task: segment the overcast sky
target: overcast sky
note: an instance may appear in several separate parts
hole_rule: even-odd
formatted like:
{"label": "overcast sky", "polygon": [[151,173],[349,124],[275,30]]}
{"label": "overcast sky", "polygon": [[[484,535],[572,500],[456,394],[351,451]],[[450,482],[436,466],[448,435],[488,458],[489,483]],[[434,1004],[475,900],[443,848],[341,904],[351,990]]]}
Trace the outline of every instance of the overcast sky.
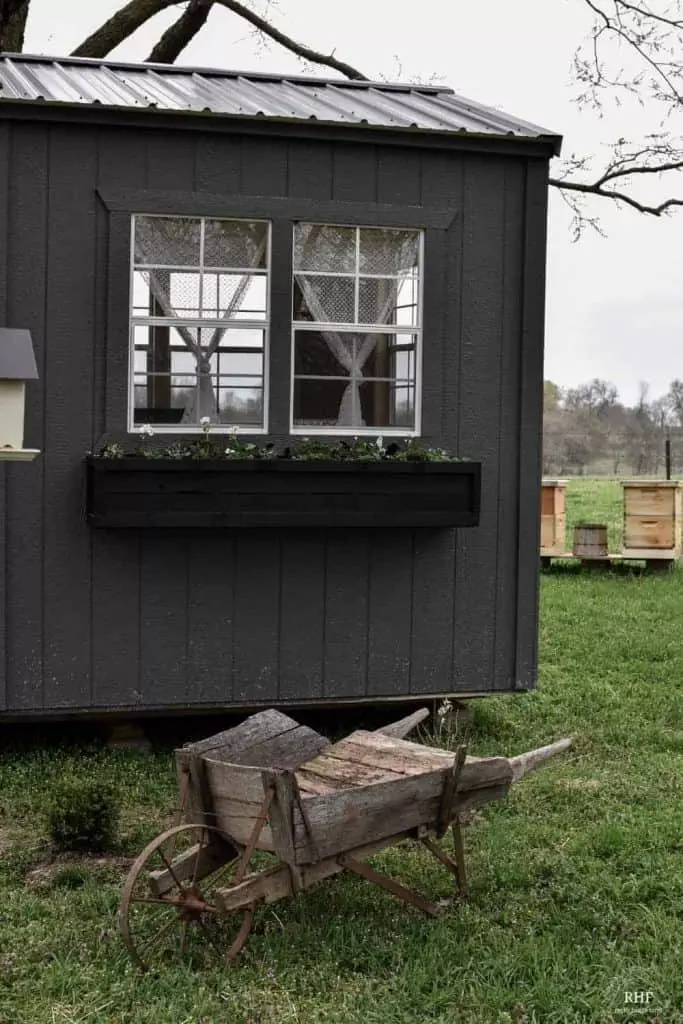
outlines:
{"label": "overcast sky", "polygon": [[[591,25],[584,0],[421,0],[417,5],[388,0],[345,0],[339,4],[317,0],[279,0],[272,19],[297,39],[349,61],[371,77],[382,76],[394,80],[435,77],[467,96],[565,135],[564,153],[598,153],[602,144],[620,135],[638,135],[656,128],[653,110],[632,109],[606,113],[602,120],[575,105],[569,70],[574,50]],[[576,245],[571,242],[570,216],[557,192],[551,196],[546,351],[546,377],[568,387],[597,376],[613,380],[625,401],[634,400],[640,380],[649,380],[653,397],[665,391],[672,377],[683,377],[683,213],[662,221],[611,208],[605,201],[593,200],[591,212],[600,214],[607,239],[589,231]],[[247,26],[223,8],[213,8],[208,25],[184,53],[180,62],[217,67],[302,73],[301,63],[278,46],[260,47]],[[26,52],[66,54],[121,5],[123,0],[33,0],[26,42]],[[162,30],[177,16],[170,10],[156,17],[112,55],[127,60],[144,60]]]}

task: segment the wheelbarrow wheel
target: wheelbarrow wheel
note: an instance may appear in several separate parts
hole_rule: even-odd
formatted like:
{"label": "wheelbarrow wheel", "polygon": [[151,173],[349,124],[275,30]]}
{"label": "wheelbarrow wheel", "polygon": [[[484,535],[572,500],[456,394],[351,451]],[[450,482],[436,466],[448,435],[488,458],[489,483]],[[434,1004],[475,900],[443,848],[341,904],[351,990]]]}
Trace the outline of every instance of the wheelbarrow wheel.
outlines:
{"label": "wheelbarrow wheel", "polygon": [[203,963],[209,957],[233,961],[245,944],[253,923],[254,905],[227,915],[219,911],[215,902],[215,890],[229,884],[237,869],[238,857],[217,828],[200,824],[182,824],[165,831],[147,845],[134,862],[127,877],[118,913],[118,928],[123,942],[136,965],[144,970],[180,958],[188,957],[194,962]]}

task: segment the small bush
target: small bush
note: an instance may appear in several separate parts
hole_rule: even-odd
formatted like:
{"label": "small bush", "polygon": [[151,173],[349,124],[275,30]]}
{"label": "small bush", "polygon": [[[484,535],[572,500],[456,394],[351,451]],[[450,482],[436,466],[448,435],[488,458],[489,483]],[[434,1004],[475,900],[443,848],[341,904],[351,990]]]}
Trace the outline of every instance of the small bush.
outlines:
{"label": "small bush", "polygon": [[120,811],[113,789],[105,783],[94,781],[69,781],[58,786],[52,797],[49,809],[49,825],[52,842],[56,850],[63,852],[99,852],[111,850],[114,844],[118,826]]}
{"label": "small bush", "polygon": [[53,888],[58,889],[75,890],[84,886],[90,878],[90,873],[84,868],[74,865],[70,865],[56,872],[53,878],[52,884]]}

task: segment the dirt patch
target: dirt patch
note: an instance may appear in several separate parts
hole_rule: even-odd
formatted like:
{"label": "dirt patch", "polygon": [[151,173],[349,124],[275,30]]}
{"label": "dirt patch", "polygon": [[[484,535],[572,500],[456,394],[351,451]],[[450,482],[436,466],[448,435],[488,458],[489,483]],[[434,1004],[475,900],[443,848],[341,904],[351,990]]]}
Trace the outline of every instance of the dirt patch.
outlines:
{"label": "dirt patch", "polygon": [[56,875],[69,869],[75,869],[88,874],[97,874],[112,869],[118,871],[123,875],[129,868],[134,858],[113,855],[91,856],[79,856],[64,854],[52,857],[41,862],[30,869],[24,877],[25,884],[29,888],[37,889],[49,887],[53,884]]}
{"label": "dirt patch", "polygon": [[599,780],[593,779],[580,779],[578,778],[566,780],[564,784],[566,788],[574,790],[585,791],[593,791],[601,787]]}
{"label": "dirt patch", "polygon": [[12,842],[9,829],[0,827],[0,857],[2,857],[10,851],[12,844]]}

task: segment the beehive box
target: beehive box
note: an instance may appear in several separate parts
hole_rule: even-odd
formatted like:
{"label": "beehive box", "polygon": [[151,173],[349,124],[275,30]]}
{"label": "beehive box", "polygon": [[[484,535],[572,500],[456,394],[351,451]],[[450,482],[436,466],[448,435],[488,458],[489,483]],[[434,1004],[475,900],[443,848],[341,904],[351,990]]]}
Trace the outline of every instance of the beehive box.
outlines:
{"label": "beehive box", "polygon": [[566,523],[565,512],[566,480],[557,480],[543,479],[541,493],[541,555],[545,557],[564,554],[566,549]]}
{"label": "beehive box", "polygon": [[624,533],[623,552],[631,557],[637,557],[642,553],[643,558],[676,558],[681,555],[682,493],[678,481],[623,481],[624,509]]}

